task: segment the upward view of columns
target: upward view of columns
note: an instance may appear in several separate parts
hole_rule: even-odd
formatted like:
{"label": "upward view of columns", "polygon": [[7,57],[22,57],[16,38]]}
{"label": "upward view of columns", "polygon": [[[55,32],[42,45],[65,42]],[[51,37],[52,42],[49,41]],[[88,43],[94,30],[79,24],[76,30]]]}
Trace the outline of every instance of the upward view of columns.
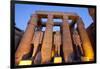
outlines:
{"label": "upward view of columns", "polygon": [[70,30],[68,22],[68,17],[67,16],[63,16],[62,30],[62,38],[63,46],[63,50],[64,58],[65,62],[72,62],[71,57],[73,53],[73,50],[71,37]]}
{"label": "upward view of columns", "polygon": [[15,63],[18,64],[21,59],[22,61],[23,56],[28,55],[29,51],[30,53],[31,45],[31,41],[33,37],[34,33],[35,26],[37,25],[36,22],[36,17],[37,19],[36,15],[32,15],[32,16],[27,27],[25,32],[22,38],[17,50],[15,54]]}
{"label": "upward view of columns", "polygon": [[86,31],[85,28],[84,24],[81,18],[79,18],[77,25],[78,29],[82,42],[82,43],[84,54],[85,57],[83,57],[83,61],[93,61],[94,59],[94,54],[91,43],[88,36]]}
{"label": "upward view of columns", "polygon": [[[25,32],[20,42],[16,52],[15,55],[15,64],[19,64],[20,61],[23,60],[23,57],[27,57],[30,53],[31,51],[31,55],[30,58],[32,58],[32,62],[34,61],[34,64],[39,64],[37,63],[43,64],[47,64],[54,61],[53,59],[56,58],[58,61],[56,62],[60,63],[59,62],[58,58],[62,59],[61,60],[61,62],[60,62],[61,64],[63,60],[66,63],[70,63],[74,61],[78,61],[72,58],[78,57],[77,56],[75,52],[75,47],[77,46],[77,52],[79,52],[78,50],[81,50],[82,54],[83,55],[79,55],[79,61],[93,61],[94,59],[94,51],[93,51],[91,43],[86,31],[84,24],[82,20],[78,15],[70,13],[66,13],[50,12],[39,12],[39,13],[32,15],[32,16],[28,24]],[[54,31],[53,28],[54,26],[58,26],[62,28],[61,29],[60,31]],[[60,19],[58,18],[62,19],[62,22],[56,22],[52,20],[54,19]],[[42,22],[41,18],[47,18],[47,22],[45,23]],[[45,26],[46,27],[45,31],[44,31],[41,29]],[[69,20],[72,20],[71,24],[70,22],[69,24]],[[75,29],[75,22],[77,26]],[[57,54],[55,57],[55,53]],[[76,30],[77,32],[74,31]],[[75,46],[73,45],[77,45],[76,46]],[[33,44],[33,48],[32,46]],[[73,32],[75,33],[72,33]],[[33,58],[34,56],[34,59]]]}
{"label": "upward view of columns", "polygon": [[41,54],[42,54],[41,58],[42,56],[42,60],[41,63],[46,63],[50,62],[51,58],[52,48],[52,38],[53,34],[52,36],[53,30],[53,16],[50,14],[48,14],[48,20],[46,24],[46,30],[45,30],[43,42],[42,47]]}

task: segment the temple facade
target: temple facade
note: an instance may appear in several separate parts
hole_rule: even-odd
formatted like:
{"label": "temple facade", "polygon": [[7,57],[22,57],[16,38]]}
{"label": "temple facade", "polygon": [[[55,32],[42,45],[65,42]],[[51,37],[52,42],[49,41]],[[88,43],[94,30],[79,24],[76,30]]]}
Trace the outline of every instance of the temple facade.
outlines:
{"label": "temple facade", "polygon": [[[85,27],[84,23],[80,16],[79,16],[75,13],[71,13],[57,12],[39,11],[36,12],[36,13],[32,15],[29,21],[26,29],[21,40],[15,53],[15,64],[17,65],[23,60],[29,60],[33,62],[30,64],[45,64],[54,63],[56,62],[54,61],[59,61],[55,63],[65,63],[79,62],[94,61],[94,52],[90,39],[86,30]],[[58,31],[54,31],[53,28],[54,26],[57,26],[61,29]],[[61,19],[61,21],[57,22],[53,20],[56,19]],[[47,19],[47,21],[45,22],[41,20],[43,19]],[[47,28],[43,31],[43,27]]]}

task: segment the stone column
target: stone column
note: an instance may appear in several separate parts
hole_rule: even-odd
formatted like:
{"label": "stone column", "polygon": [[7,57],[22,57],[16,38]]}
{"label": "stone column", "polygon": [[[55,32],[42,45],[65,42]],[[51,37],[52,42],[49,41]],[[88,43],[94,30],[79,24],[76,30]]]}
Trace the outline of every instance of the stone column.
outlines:
{"label": "stone column", "polygon": [[63,49],[64,59],[66,63],[68,62],[72,62],[73,49],[72,44],[71,35],[69,26],[68,22],[68,18],[65,14],[63,17],[62,30],[62,36],[63,40],[62,38],[63,43],[62,41],[63,45]]}
{"label": "stone column", "polygon": [[92,22],[90,26],[86,29],[90,39],[94,52],[96,51],[96,9],[94,8],[88,8],[89,14],[91,17],[93,21]]}
{"label": "stone column", "polygon": [[57,56],[60,56],[60,52],[61,40],[61,35],[59,31],[56,31],[54,35],[54,39],[55,51]]}
{"label": "stone column", "polygon": [[88,36],[84,26],[84,24],[81,18],[80,17],[77,23],[77,25],[80,36],[82,43],[84,54],[85,58],[84,56],[83,61],[89,61],[94,60],[94,54],[91,43]]}
{"label": "stone column", "polygon": [[76,61],[81,61],[81,56],[83,56],[83,52],[82,43],[79,35],[76,29],[74,30],[73,31],[73,35],[72,33],[73,37],[72,35],[73,39],[73,46],[75,54],[75,56],[74,56]]}
{"label": "stone column", "polygon": [[[41,31],[35,31],[34,38],[33,36],[32,44],[34,45],[33,50],[32,59],[34,63],[35,64],[39,62],[37,60],[41,61],[40,60],[41,57],[37,57],[40,56],[41,52],[40,54],[40,48],[39,50],[40,46],[41,45],[39,45],[41,41],[42,43],[42,38],[43,32]],[[36,61],[37,61],[37,62],[36,63]]]}
{"label": "stone column", "polygon": [[34,47],[32,57],[35,57],[36,53],[38,50],[39,45],[40,41],[39,43],[40,39],[41,31],[36,31],[33,38],[32,43],[33,45],[34,43],[34,45],[33,49]]}
{"label": "stone column", "polygon": [[31,45],[30,46],[31,43],[34,32],[34,31],[36,24],[36,15],[32,15],[32,16],[29,22],[25,32],[21,40],[17,50],[15,54],[15,64],[18,64],[19,62],[23,57],[23,56],[27,55],[30,51]]}
{"label": "stone column", "polygon": [[46,24],[46,29],[44,35],[44,37],[42,45],[41,53],[42,59],[41,63],[44,64],[42,63],[46,63],[50,62],[51,58],[52,48],[52,43],[53,29],[53,15],[49,14],[48,15],[48,22]]}

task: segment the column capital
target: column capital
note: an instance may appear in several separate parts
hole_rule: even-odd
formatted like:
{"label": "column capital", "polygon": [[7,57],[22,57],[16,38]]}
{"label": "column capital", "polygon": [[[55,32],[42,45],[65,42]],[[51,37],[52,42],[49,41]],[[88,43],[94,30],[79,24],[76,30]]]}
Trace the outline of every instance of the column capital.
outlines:
{"label": "column capital", "polygon": [[64,20],[68,20],[68,16],[67,15],[63,15],[63,18]]}
{"label": "column capital", "polygon": [[67,21],[68,23],[68,16],[67,15],[63,15],[63,23],[64,25]]}
{"label": "column capital", "polygon": [[63,16],[63,20],[66,21],[68,20],[68,16],[64,15]]}
{"label": "column capital", "polygon": [[31,24],[36,26],[37,24],[37,15],[36,14],[32,14],[31,16],[28,24]]}
{"label": "column capital", "polygon": [[62,18],[63,21],[62,26],[68,25],[68,16],[64,15],[63,16],[63,20]]}
{"label": "column capital", "polygon": [[52,14],[48,14],[48,18],[47,25],[49,24],[50,25],[54,25],[53,20],[53,15]]}
{"label": "column capital", "polygon": [[53,15],[52,14],[48,14],[48,19],[53,19]]}
{"label": "column capital", "polygon": [[83,27],[84,27],[84,24],[82,18],[78,18],[77,23],[78,26]]}

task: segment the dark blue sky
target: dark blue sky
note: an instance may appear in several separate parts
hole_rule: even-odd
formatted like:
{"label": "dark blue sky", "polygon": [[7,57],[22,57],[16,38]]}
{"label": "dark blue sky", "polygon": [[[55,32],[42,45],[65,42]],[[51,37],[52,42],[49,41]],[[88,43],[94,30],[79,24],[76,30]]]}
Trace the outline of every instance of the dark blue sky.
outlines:
{"label": "dark blue sky", "polygon": [[[92,20],[90,16],[89,17],[88,9],[87,8],[83,8],[79,7],[81,8],[77,7],[69,7],[65,6],[67,7],[57,6],[52,6],[40,5],[36,5],[32,4],[34,5],[30,4],[32,5],[28,4],[16,4],[15,7],[15,19],[16,27],[20,28],[21,30],[25,30],[29,19],[30,19],[30,16],[34,13],[36,12],[34,11],[50,11],[63,12],[71,12],[76,13],[81,17],[84,22],[86,29],[92,22]],[[54,28],[57,29],[59,28]]]}

